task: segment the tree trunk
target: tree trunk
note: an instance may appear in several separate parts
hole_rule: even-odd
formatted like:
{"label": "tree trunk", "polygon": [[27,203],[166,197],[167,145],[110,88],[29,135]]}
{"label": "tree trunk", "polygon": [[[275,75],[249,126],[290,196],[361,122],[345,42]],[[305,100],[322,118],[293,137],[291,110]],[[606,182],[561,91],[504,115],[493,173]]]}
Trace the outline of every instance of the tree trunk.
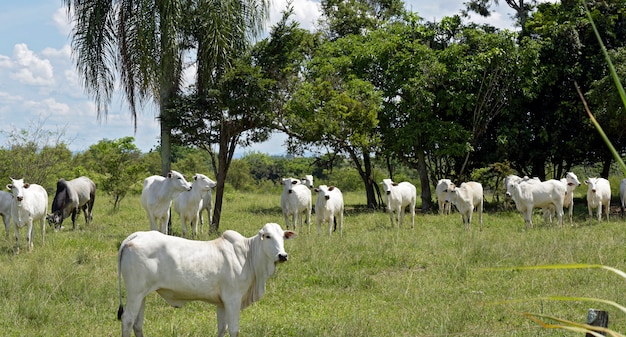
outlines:
{"label": "tree trunk", "polygon": [[421,190],[422,208],[422,213],[425,213],[431,210],[432,206],[431,199],[431,193],[426,162],[425,152],[421,151],[417,151],[418,161],[418,173],[420,177]]}

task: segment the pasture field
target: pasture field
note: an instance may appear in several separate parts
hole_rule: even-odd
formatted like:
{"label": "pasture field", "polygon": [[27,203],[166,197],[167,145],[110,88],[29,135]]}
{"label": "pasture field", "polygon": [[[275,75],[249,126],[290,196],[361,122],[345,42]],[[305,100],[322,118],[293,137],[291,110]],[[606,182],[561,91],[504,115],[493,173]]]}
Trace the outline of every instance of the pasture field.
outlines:
{"label": "pasture field", "polygon": [[[566,331],[544,329],[519,314],[523,312],[551,315],[583,323],[589,308],[609,310],[611,329],[626,333],[626,319],[623,314],[600,303],[536,300],[543,296],[559,295],[600,298],[626,304],[626,280],[603,270],[556,270],[532,271],[488,270],[483,268],[579,263],[598,263],[626,270],[626,223],[614,212],[609,223],[589,223],[584,202],[577,200],[575,226],[543,226],[538,212],[535,216],[536,228],[525,230],[519,212],[489,211],[484,216],[484,230],[480,233],[475,222],[469,232],[464,231],[459,213],[446,216],[416,214],[416,228],[410,229],[410,219],[400,231],[391,227],[386,213],[363,210],[364,198],[358,193],[345,193],[347,208],[343,237],[317,234],[314,224],[310,235],[300,229],[298,237],[284,243],[290,257],[268,281],[266,296],[241,313],[241,336],[411,336],[432,337],[455,336],[574,336]],[[122,240],[132,232],[150,228],[138,195],[125,198],[119,212],[113,212],[107,196],[100,194],[96,200],[93,223],[86,227],[81,214],[77,231],[71,231],[71,221],[65,220],[65,230],[56,233],[47,228],[46,243],[42,248],[40,228],[35,231],[35,250],[27,252],[23,239],[21,254],[13,254],[14,239],[0,240],[0,329],[2,336],[119,336],[117,270],[117,249]],[[214,336],[217,332],[214,306],[195,301],[179,309],[169,307],[155,292],[147,298],[144,330],[147,336]],[[233,229],[251,237],[267,222],[284,223],[279,207],[280,191],[279,185],[274,192],[256,193],[227,192],[220,230]],[[175,235],[181,233],[178,215],[172,215]],[[210,239],[205,227],[200,239]]]}

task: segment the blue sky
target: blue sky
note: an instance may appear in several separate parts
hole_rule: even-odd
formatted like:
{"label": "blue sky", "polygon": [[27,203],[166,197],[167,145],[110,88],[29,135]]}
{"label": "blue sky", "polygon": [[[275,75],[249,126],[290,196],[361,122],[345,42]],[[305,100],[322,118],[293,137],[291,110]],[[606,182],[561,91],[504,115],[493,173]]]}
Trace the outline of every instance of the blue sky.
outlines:
{"label": "blue sky", "polygon": [[[63,139],[72,151],[82,151],[103,139],[116,139],[128,136],[135,136],[135,144],[143,151],[148,151],[158,145],[159,127],[155,118],[157,111],[153,106],[147,106],[139,113],[137,133],[134,132],[129,110],[121,95],[115,95],[110,104],[107,118],[98,119],[93,101],[85,94],[71,57],[69,33],[70,26],[66,11],[61,0],[0,1],[0,126],[0,146],[7,146],[7,133],[22,130],[34,131],[39,128],[63,135]],[[430,21],[458,13],[463,7],[464,0],[414,0],[405,2],[408,7],[426,20]],[[308,0],[294,0],[295,16],[303,27],[311,29],[319,15],[318,1]],[[239,149],[238,153],[251,150],[272,154],[285,154],[283,144],[285,137],[279,134],[266,143],[256,145],[251,148]],[[510,10],[502,3],[499,9],[490,19],[479,18],[475,22],[489,22],[497,27],[511,28]],[[274,0],[269,23],[277,20],[287,0]]]}

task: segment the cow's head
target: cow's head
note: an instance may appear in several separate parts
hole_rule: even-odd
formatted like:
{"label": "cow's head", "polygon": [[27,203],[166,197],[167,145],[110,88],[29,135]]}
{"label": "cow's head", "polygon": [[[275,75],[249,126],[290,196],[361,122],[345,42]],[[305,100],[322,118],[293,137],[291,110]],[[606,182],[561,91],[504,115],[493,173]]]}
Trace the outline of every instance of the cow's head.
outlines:
{"label": "cow's head", "polygon": [[171,182],[175,189],[182,191],[190,191],[192,187],[192,186],[185,178],[182,174],[176,171],[173,170],[168,173],[167,177]]}
{"label": "cow's head", "polygon": [[216,182],[210,179],[204,175],[198,173],[193,176],[192,190],[193,189],[197,189],[201,191],[202,192],[207,192],[211,190],[216,187]]}
{"label": "cow's head", "polygon": [[452,183],[448,185],[447,191],[445,199],[445,203],[451,203],[453,199],[456,195],[457,191],[456,190],[456,185],[453,183]]}
{"label": "cow's head", "polygon": [[383,179],[383,180],[381,183],[385,192],[387,195],[391,194],[392,185],[393,186],[397,186],[397,183],[394,183],[391,179],[385,178],[387,179]]}
{"label": "cow's head", "polygon": [[56,230],[57,230],[61,229],[61,225],[64,219],[63,220],[62,214],[60,211],[52,213],[48,214],[47,214],[46,218],[50,227],[52,227]]}
{"label": "cow's head", "polygon": [[577,175],[572,172],[567,172],[565,177],[568,186],[572,186],[576,187],[581,185],[577,177]]}
{"label": "cow's head", "polygon": [[596,193],[596,190],[597,178],[589,178],[585,180],[584,183],[589,186],[588,188],[592,193]]}
{"label": "cow's head", "polygon": [[290,230],[283,231],[279,224],[273,223],[266,223],[258,234],[261,240],[262,253],[269,258],[273,260],[275,264],[285,262],[288,260],[288,255],[284,249],[284,240],[294,238],[296,237],[296,233]]}
{"label": "cow's head", "polygon": [[329,193],[335,189],[335,187],[333,186],[328,187],[327,185],[320,185],[319,187],[314,189],[315,192],[319,194],[317,195],[325,200],[329,200],[331,196],[331,193]]}
{"label": "cow's head", "polygon": [[285,192],[288,193],[292,193],[293,191],[293,186],[300,184],[301,184],[301,181],[296,179],[290,178],[284,178],[281,183],[283,186]]}
{"label": "cow's head", "polygon": [[22,179],[16,179],[10,178],[12,182],[12,183],[6,186],[8,190],[10,190],[13,196],[14,200],[16,200],[19,204],[19,202],[23,201],[24,195],[24,190],[30,187],[29,183],[24,183],[23,177]]}

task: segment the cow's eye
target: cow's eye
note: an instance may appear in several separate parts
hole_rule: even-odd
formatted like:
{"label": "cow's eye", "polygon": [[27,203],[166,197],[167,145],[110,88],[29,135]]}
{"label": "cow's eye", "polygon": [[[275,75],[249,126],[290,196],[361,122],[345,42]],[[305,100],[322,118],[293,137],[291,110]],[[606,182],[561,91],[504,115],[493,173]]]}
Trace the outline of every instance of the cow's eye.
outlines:
{"label": "cow's eye", "polygon": [[449,191],[446,189],[443,191],[447,193]]}
{"label": "cow's eye", "polygon": [[267,239],[271,239],[271,236],[270,235],[266,235],[265,238]]}

